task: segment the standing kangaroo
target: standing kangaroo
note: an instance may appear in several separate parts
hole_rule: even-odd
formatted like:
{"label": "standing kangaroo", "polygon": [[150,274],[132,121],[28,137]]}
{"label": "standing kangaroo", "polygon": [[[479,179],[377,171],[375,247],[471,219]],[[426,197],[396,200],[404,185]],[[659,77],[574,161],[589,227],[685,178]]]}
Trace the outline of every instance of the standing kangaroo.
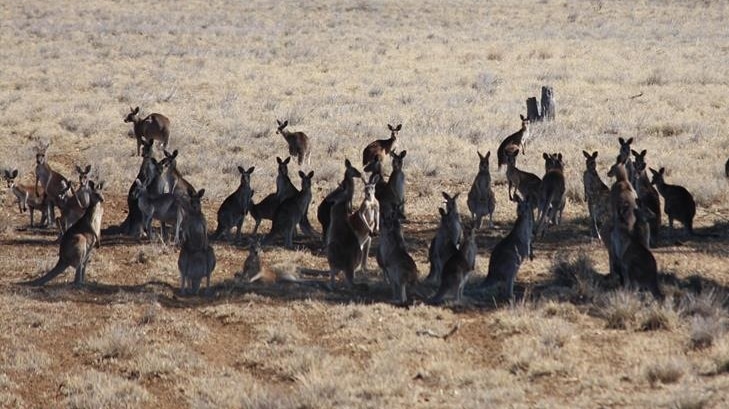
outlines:
{"label": "standing kangaroo", "polygon": [[287,199],[278,206],[274,214],[272,226],[270,233],[264,239],[263,244],[270,244],[273,239],[278,235],[283,235],[285,247],[289,248],[293,248],[293,238],[296,230],[296,226],[306,217],[305,213],[310,203],[312,195],[311,188],[311,180],[315,172],[311,171],[308,175],[301,171],[298,172],[301,179],[301,190],[293,197]]}
{"label": "standing kangaroo", "polygon": [[249,210],[253,193],[250,184],[250,179],[255,167],[251,167],[247,170],[240,166],[237,167],[240,174],[240,182],[238,188],[224,200],[217,212],[217,227],[215,232],[211,238],[218,239],[225,235],[229,235],[231,227],[236,227],[236,240],[240,240],[241,236],[241,231],[244,219]]}
{"label": "standing kangaroo", "polygon": [[634,187],[642,206],[653,214],[648,219],[648,223],[650,227],[650,246],[654,247],[657,241],[659,232],[659,228],[661,224],[661,212],[660,197],[658,192],[653,186],[647,172],[647,165],[645,161],[646,149],[640,153],[632,151],[635,158],[634,167],[636,174],[636,184]]}
{"label": "standing kangaroo", "polygon": [[[134,236],[140,236],[144,227],[143,222],[143,214],[139,208],[135,194],[137,184],[133,182],[128,191],[127,199],[128,213],[126,219],[121,223],[120,228],[123,234]],[[142,162],[136,178],[140,180],[144,186],[151,186],[154,179],[159,177],[163,170],[156,160],[152,155],[152,149],[153,141],[144,141],[142,148]]]}
{"label": "standing kangaroo", "polygon": [[636,227],[628,239],[628,243],[621,259],[622,269],[625,273],[626,278],[625,283],[627,288],[648,289],[653,294],[656,299],[662,300],[664,296],[661,291],[658,284],[657,265],[655,258],[647,245],[648,239],[643,236],[644,230],[637,227],[637,226],[646,224],[650,221],[646,216],[645,212],[639,207],[634,209],[636,220]]}
{"label": "standing kangaroo", "polygon": [[291,132],[285,129],[288,125],[288,121],[281,122],[277,120],[278,127],[276,133],[282,135],[288,144],[289,154],[291,156],[297,157],[298,165],[301,167],[305,159],[308,166],[310,163],[310,157],[311,153],[309,139],[305,133],[301,132]]}
{"label": "standing kangaroo", "polygon": [[583,154],[586,159],[586,169],[583,174],[583,180],[585,199],[587,203],[590,220],[590,224],[592,236],[602,241],[600,230],[610,218],[610,209],[609,202],[610,190],[606,184],[602,181],[597,171],[597,165],[596,161],[598,154],[597,150],[590,154],[583,150]]}
{"label": "standing kangaroo", "polygon": [[396,207],[392,205],[383,209],[380,240],[377,251],[377,261],[384,274],[386,281],[390,283],[392,291],[392,303],[397,304],[406,304],[408,300],[408,288],[412,288],[417,282],[418,274],[417,266],[407,250],[402,233],[400,221],[402,215]]}
{"label": "standing kangaroo", "polygon": [[520,170],[516,166],[516,160],[519,150],[517,149],[511,149],[506,151],[507,166],[506,175],[508,182],[508,190],[509,200],[513,200],[513,192],[517,192],[527,201],[531,204],[533,208],[536,208],[539,202],[539,197],[542,181],[538,176],[532,173]]}
{"label": "standing kangaroo", "polygon": [[138,116],[139,110],[139,106],[133,109],[130,107],[131,112],[124,118],[124,123],[133,123],[133,128],[137,143],[137,156],[140,156],[140,149],[144,143],[145,139],[150,142],[156,140],[160,142],[162,149],[166,149],[168,145],[170,133],[170,122],[168,118],[161,114],[157,113],[152,113],[143,119]]}
{"label": "standing kangaroo", "polygon": [[330,209],[330,222],[328,226],[326,246],[327,259],[330,270],[330,279],[329,286],[330,290],[334,289],[336,276],[339,271],[344,271],[347,288],[353,287],[354,281],[354,272],[361,263],[362,259],[362,248],[358,239],[348,219],[347,200],[351,193],[347,191],[352,187],[346,184],[344,189],[337,196],[333,198],[333,203]]}
{"label": "standing kangaroo", "polygon": [[40,194],[36,195],[32,186],[21,185],[16,183],[16,179],[18,175],[18,169],[4,171],[4,177],[7,187],[16,198],[19,212],[23,213],[28,209],[30,218],[30,227],[34,227],[34,212],[38,210],[41,214],[41,219],[40,224],[45,226],[47,217],[48,199],[43,190],[40,190]]}
{"label": "standing kangaroo", "polygon": [[620,136],[618,140],[620,145],[619,154],[619,161],[623,163],[625,167],[628,176],[628,180],[635,188],[636,182],[636,175],[635,171],[634,164],[631,158],[631,145],[635,139],[632,137],[626,140],[621,137]]}
{"label": "standing kangaroo", "polygon": [[184,178],[177,168],[177,164],[178,150],[175,150],[171,153],[165,150],[163,152],[165,156],[164,161],[167,168],[165,174],[164,174],[167,180],[166,183],[170,188],[170,192],[174,194],[175,196],[187,199],[188,193],[195,190],[191,183]]}
{"label": "standing kangaroo", "polygon": [[335,198],[337,197],[346,190],[348,195],[346,199],[347,209],[348,213],[352,211],[352,201],[354,193],[354,179],[362,177],[361,172],[353,166],[349,160],[345,158],[345,170],[343,179],[337,187],[324,198],[317,208],[317,218],[322,227],[323,242],[326,243],[328,227],[330,222],[330,214]]}
{"label": "standing kangaroo", "polygon": [[564,166],[561,153],[550,154],[542,153],[545,160],[545,174],[542,180],[539,203],[539,220],[536,233],[539,236],[543,236],[546,227],[545,223],[558,225],[561,223],[561,219],[566,200],[565,195],[566,189],[564,173]]}
{"label": "standing kangaroo", "polygon": [[621,283],[625,284],[627,277],[622,264],[623,255],[628,245],[636,223],[635,212],[637,205],[637,196],[629,180],[623,159],[619,155],[616,162],[609,170],[608,176],[616,179],[610,190],[610,205],[612,217],[610,222],[602,230],[607,231],[609,238],[604,241],[608,248],[610,270],[610,274],[619,278]]}
{"label": "standing kangaroo", "polygon": [[375,196],[375,183],[366,183],[364,189],[364,197],[360,206],[357,210],[348,216],[348,221],[358,239],[362,253],[362,260],[358,268],[366,272],[367,270],[367,260],[369,253],[371,242],[371,237],[379,232],[380,224],[380,210],[379,203]]}
{"label": "standing kangaroo", "polygon": [[510,299],[514,299],[514,284],[516,275],[521,265],[526,258],[533,259],[532,242],[534,223],[533,213],[529,202],[515,195],[514,200],[517,204],[517,218],[512,229],[509,234],[496,244],[490,256],[487,276],[481,285],[482,289],[487,289],[501,282],[505,282],[505,294]]}
{"label": "standing kangaroo", "polygon": [[288,175],[288,164],[290,161],[290,156],[283,160],[279,157],[276,157],[277,165],[276,192],[269,194],[256,204],[252,202],[250,212],[255,222],[253,235],[257,234],[258,229],[262,220],[273,220],[276,209],[283,201],[296,195],[298,191],[291,181]]}
{"label": "standing kangaroo", "polygon": [[379,157],[380,162],[384,162],[385,156],[395,149],[397,144],[397,136],[402,127],[402,123],[395,126],[388,124],[388,128],[392,134],[389,139],[376,140],[367,145],[363,151],[363,166],[367,165],[377,157]]}
{"label": "standing kangaroo", "polygon": [[430,246],[429,251],[430,271],[425,281],[436,285],[440,285],[442,270],[444,265],[449,258],[453,256],[463,240],[463,231],[459,213],[457,207],[457,199],[460,193],[457,193],[451,197],[445,192],[441,192],[446,202],[446,209],[439,208],[441,219],[436,235],[432,240]]}
{"label": "standing kangaroo", "polygon": [[86,268],[94,248],[98,248],[100,244],[101,224],[103,213],[102,205],[104,198],[99,187],[90,182],[91,194],[89,206],[81,219],[80,219],[64,232],[60,240],[59,259],[54,268],[41,277],[26,283],[35,286],[42,286],[62,273],[69,267],[74,267],[76,271],[74,281],[74,285],[82,285],[85,280]]}
{"label": "standing kangaroo", "polygon": [[184,294],[191,290],[196,296],[199,292],[200,284],[203,278],[206,278],[206,291],[209,291],[211,275],[216,265],[216,259],[214,251],[208,240],[206,220],[201,210],[201,199],[204,195],[205,189],[196,192],[192,188],[187,192],[190,199],[184,222],[182,223],[180,236],[181,240],[181,247],[178,262],[178,267],[180,274],[180,293]]}
{"label": "standing kangaroo", "polygon": [[475,259],[477,251],[475,236],[476,234],[477,226],[475,225],[470,228],[465,240],[461,247],[445,264],[443,268],[441,283],[438,290],[427,302],[431,304],[440,304],[448,294],[454,295],[456,303],[460,303],[462,299],[464,289],[470,275],[475,268]]}
{"label": "standing kangaroo", "polygon": [[46,213],[47,217],[46,224],[50,223],[55,219],[54,206],[58,207],[58,201],[65,189],[63,183],[70,184],[68,180],[59,173],[53,170],[47,162],[46,153],[49,144],[39,146],[36,154],[35,183],[35,192],[36,196],[40,196],[39,184],[45,193],[48,199]]}
{"label": "standing kangaroo", "polygon": [[477,151],[479,158],[479,170],[475,178],[471,188],[468,194],[467,204],[471,213],[471,217],[475,220],[475,226],[480,229],[482,225],[482,220],[485,215],[489,215],[489,227],[493,227],[493,213],[495,209],[495,199],[493,191],[491,187],[491,177],[489,167],[490,150],[485,156]]}
{"label": "standing kangaroo", "polygon": [[520,149],[522,153],[525,153],[525,144],[530,135],[530,120],[522,115],[520,115],[522,125],[520,130],[510,135],[502,141],[497,150],[497,155],[498,169],[500,170],[502,166],[507,163],[507,157],[506,152],[509,150]]}
{"label": "standing kangaroo", "polygon": [[143,218],[143,225],[149,239],[152,240],[152,229],[151,225],[153,219],[160,220],[161,232],[160,236],[163,243],[166,235],[166,224],[171,224],[175,226],[175,243],[179,243],[180,228],[183,221],[183,213],[182,204],[186,200],[181,200],[171,193],[167,193],[160,195],[152,195],[147,188],[139,179],[135,179],[136,189],[134,194]]}
{"label": "standing kangaroo", "polygon": [[665,203],[664,210],[668,218],[670,231],[672,235],[674,227],[673,223],[676,219],[683,224],[684,228],[688,234],[694,234],[693,227],[693,220],[696,213],[696,204],[692,195],[686,188],[678,185],[672,185],[665,183],[664,177],[665,173],[665,168],[661,168],[658,172],[651,168],[652,178],[651,183],[655,186],[663,197]]}

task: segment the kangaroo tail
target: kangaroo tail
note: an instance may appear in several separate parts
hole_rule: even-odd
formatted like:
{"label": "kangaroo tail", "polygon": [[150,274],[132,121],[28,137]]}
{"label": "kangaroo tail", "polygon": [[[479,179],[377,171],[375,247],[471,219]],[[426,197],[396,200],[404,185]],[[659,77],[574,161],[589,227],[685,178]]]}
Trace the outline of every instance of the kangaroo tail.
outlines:
{"label": "kangaroo tail", "polygon": [[41,286],[45,284],[53,279],[65,271],[69,264],[59,259],[55,267],[44,275],[36,279],[30,281],[24,282],[21,284],[32,286]]}

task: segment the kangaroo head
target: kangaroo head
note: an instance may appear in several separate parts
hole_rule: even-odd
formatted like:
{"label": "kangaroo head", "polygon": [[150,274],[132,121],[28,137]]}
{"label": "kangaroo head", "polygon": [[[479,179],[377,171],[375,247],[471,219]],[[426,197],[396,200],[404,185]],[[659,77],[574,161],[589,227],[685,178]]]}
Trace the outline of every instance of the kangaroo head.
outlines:
{"label": "kangaroo head", "polygon": [[635,159],[634,161],[635,165],[635,169],[640,172],[644,170],[645,170],[646,166],[645,157],[647,152],[648,151],[644,150],[639,153],[634,150],[630,150],[633,155]]}
{"label": "kangaroo head", "polygon": [[149,141],[145,141],[144,139],[141,140],[142,146],[142,157],[147,158],[151,157],[152,155],[152,150],[154,142],[154,140],[150,139]]}
{"label": "kangaroo head", "polygon": [[524,117],[526,116],[520,114],[520,116],[522,123],[522,129],[526,129],[529,127],[530,123],[530,119],[528,117]]}
{"label": "kangaroo head", "polygon": [[391,132],[391,137],[396,139],[397,135],[402,128],[402,124],[398,124],[397,126],[394,126],[390,124],[387,124],[388,128]]}
{"label": "kangaroo head", "polygon": [[279,134],[283,135],[283,132],[285,128],[286,128],[288,124],[288,120],[282,122],[277,119],[277,121],[276,119],[278,125],[276,133]]}
{"label": "kangaroo head", "polygon": [[631,151],[630,145],[631,145],[633,141],[632,137],[627,140],[626,140],[621,137],[620,136],[618,140],[620,144],[620,153],[621,157],[625,158],[624,161],[628,159],[630,155]]}
{"label": "kangaroo head", "polygon": [[136,122],[137,118],[137,114],[139,113],[139,107],[133,108],[130,107],[130,113],[125,116],[124,121],[126,123],[132,122]]}
{"label": "kangaroo head", "polygon": [[372,161],[370,161],[363,169],[365,172],[369,172],[373,174],[373,175],[382,173],[382,167],[381,163],[380,158],[379,156],[375,156]]}
{"label": "kangaroo head", "polygon": [[479,150],[477,153],[479,157],[479,169],[483,171],[488,171],[489,169],[489,165],[490,151],[487,151],[486,155],[482,155]]}
{"label": "kangaroo head", "polygon": [[79,186],[81,187],[85,187],[88,185],[89,179],[89,174],[91,169],[91,165],[88,165],[84,168],[82,168],[77,165],[75,167],[76,172],[79,174]]}
{"label": "kangaroo head", "polygon": [[97,203],[104,203],[104,197],[102,191],[104,184],[103,182],[96,184],[92,181],[89,181],[89,187],[91,191],[90,200],[90,206]]}
{"label": "kangaroo head", "polygon": [[278,167],[278,171],[279,175],[284,176],[288,176],[288,168],[287,166],[290,161],[290,157],[287,157],[286,160],[282,160],[278,157],[277,156]]}
{"label": "kangaroo head", "polygon": [[649,168],[652,174],[652,177],[651,184],[656,185],[660,185],[664,183],[664,179],[665,169],[663,166],[659,171],[654,170],[653,168]]}
{"label": "kangaroo head", "polygon": [[250,178],[255,168],[256,167],[251,167],[247,170],[246,170],[241,166],[236,167],[241,175],[241,184],[244,184],[249,185],[250,183]]}
{"label": "kangaroo head", "polygon": [[586,151],[582,150],[583,154],[586,159],[586,169],[592,171],[596,171],[596,161],[598,154],[597,150],[590,154]]}
{"label": "kangaroo head", "polygon": [[362,176],[361,172],[353,166],[352,166],[351,162],[347,159],[345,159],[345,178],[361,178]]}

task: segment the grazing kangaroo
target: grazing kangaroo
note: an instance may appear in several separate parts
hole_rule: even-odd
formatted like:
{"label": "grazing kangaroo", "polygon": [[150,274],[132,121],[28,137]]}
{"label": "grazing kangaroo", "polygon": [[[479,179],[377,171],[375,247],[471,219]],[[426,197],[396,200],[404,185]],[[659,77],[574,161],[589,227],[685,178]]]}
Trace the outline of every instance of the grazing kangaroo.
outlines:
{"label": "grazing kangaroo", "polygon": [[90,203],[82,218],[64,232],[60,240],[59,259],[54,268],[42,276],[25,284],[36,286],[42,286],[62,273],[69,267],[74,267],[76,271],[74,281],[74,285],[82,285],[85,280],[86,268],[94,248],[100,247],[101,222],[103,214],[102,204],[104,200],[100,186],[96,186],[90,181],[91,195]]}
{"label": "grazing kangaroo", "polygon": [[648,224],[649,220],[644,212],[639,207],[634,209],[636,221],[636,227],[633,232],[629,237],[628,244],[621,258],[622,269],[626,274],[625,286],[629,288],[646,289],[650,291],[656,299],[662,300],[664,296],[661,291],[658,284],[657,265],[655,258],[647,245],[648,238],[643,235],[649,231],[638,228],[638,226]]}
{"label": "grazing kangaroo", "polygon": [[513,200],[513,192],[517,192],[535,208],[539,202],[539,197],[542,181],[537,175],[521,170],[516,167],[516,160],[519,150],[515,149],[506,151],[507,165],[506,175],[508,182],[508,188],[509,200]]}
{"label": "grazing kangaroo", "polygon": [[334,290],[336,274],[340,271],[344,271],[347,287],[350,288],[354,285],[354,273],[357,268],[362,262],[362,249],[359,241],[348,219],[349,214],[347,210],[347,198],[351,196],[351,192],[347,191],[352,187],[345,184],[345,189],[333,198],[333,203],[330,210],[330,222],[328,227],[326,247],[327,259],[330,270],[330,279],[329,286],[330,290]]}
{"label": "grazing kangaroo", "polygon": [[[127,201],[128,211],[126,219],[121,223],[120,228],[123,234],[134,236],[140,236],[144,227],[143,222],[143,215],[138,205],[135,193],[137,184],[133,182],[128,190]],[[153,141],[144,141],[142,148],[142,162],[136,178],[140,180],[145,186],[154,186],[153,181],[158,178],[163,171],[163,169],[152,155],[152,149]]]}
{"label": "grazing kangaroo", "polygon": [[379,233],[380,223],[380,212],[379,203],[375,196],[375,183],[366,183],[364,189],[364,197],[359,209],[348,216],[349,223],[358,239],[362,253],[362,260],[357,269],[367,272],[367,260],[369,253],[371,242],[371,236]]}
{"label": "grazing kangaroo", "polygon": [[655,186],[663,197],[665,202],[664,210],[668,218],[670,231],[672,235],[674,226],[673,225],[674,220],[680,221],[688,234],[694,234],[693,227],[693,220],[696,213],[696,205],[692,195],[686,188],[678,185],[672,185],[665,183],[664,177],[665,173],[665,168],[661,168],[658,172],[651,168],[652,178],[651,183]]}
{"label": "grazing kangaroo", "polygon": [[183,210],[181,206],[181,202],[174,194],[170,193],[154,196],[148,192],[148,188],[137,178],[135,181],[136,186],[135,195],[139,208],[143,215],[143,221],[144,229],[147,233],[149,239],[152,240],[152,229],[151,224],[153,219],[159,220],[161,225],[161,238],[164,244],[164,238],[166,234],[166,224],[169,223],[175,226],[175,244],[179,243],[180,237],[180,230],[183,219]]}
{"label": "grazing kangaroo", "polygon": [[55,219],[54,208],[58,206],[58,201],[64,190],[63,182],[69,185],[69,181],[59,173],[53,170],[47,162],[46,151],[50,144],[46,144],[40,146],[37,150],[36,156],[35,181],[35,192],[36,196],[40,196],[39,184],[41,186],[47,198],[46,221],[46,226]]}
{"label": "grazing kangaroo", "polygon": [[597,165],[596,161],[598,154],[597,150],[590,154],[583,150],[583,154],[586,159],[586,169],[583,174],[583,180],[585,199],[587,203],[590,220],[590,224],[592,236],[602,241],[600,230],[610,218],[610,208],[609,203],[610,189],[601,179],[597,171]]}
{"label": "grazing kangaroo", "polygon": [[566,200],[565,195],[566,189],[564,173],[564,166],[561,153],[550,154],[542,153],[545,160],[545,174],[543,178],[540,191],[538,224],[536,234],[542,238],[547,224],[552,224],[559,225],[561,222],[562,215]]}
{"label": "grazing kangaroo", "polygon": [[466,236],[465,241],[452,257],[446,262],[443,268],[441,283],[438,290],[427,302],[431,304],[439,304],[443,302],[444,298],[450,294],[455,296],[456,303],[462,302],[463,291],[471,273],[475,268],[475,260],[477,249],[475,237],[476,235],[477,226],[473,225]]}
{"label": "grazing kangaroo", "polygon": [[311,180],[315,172],[311,171],[308,175],[301,171],[298,172],[301,179],[301,190],[293,197],[287,199],[280,204],[277,208],[274,215],[271,231],[264,239],[263,244],[270,244],[277,235],[283,235],[285,248],[293,248],[293,238],[296,230],[296,226],[306,217],[305,213],[308,208],[312,197],[311,186]]}
{"label": "grazing kangaroo", "polygon": [[490,258],[487,276],[481,285],[481,289],[487,289],[496,285],[501,282],[505,282],[505,294],[510,299],[514,299],[514,284],[516,275],[521,265],[526,258],[533,259],[532,240],[534,221],[531,205],[527,200],[523,200],[516,194],[513,199],[517,204],[517,218],[510,233],[497,243],[492,252]]}
{"label": "grazing kangaroo", "polygon": [[402,127],[402,123],[395,126],[388,124],[388,128],[392,134],[389,139],[376,140],[367,145],[363,152],[363,160],[362,164],[363,166],[367,165],[377,157],[379,157],[380,162],[384,162],[385,156],[395,149],[397,144],[397,136]]}
{"label": "grazing kangaroo", "polygon": [[41,214],[40,225],[46,225],[48,201],[44,191],[40,189],[40,195],[36,195],[32,186],[20,185],[15,182],[18,175],[18,169],[4,171],[4,177],[7,187],[16,198],[19,212],[22,213],[29,209],[30,223],[30,227],[34,227],[34,212],[38,210]]}
{"label": "grazing kangaroo", "polygon": [[336,189],[328,194],[319,205],[317,209],[317,218],[322,227],[323,242],[326,243],[327,239],[327,232],[330,221],[330,212],[335,198],[339,196],[342,192],[346,190],[349,196],[346,199],[348,213],[352,211],[352,203],[354,191],[354,178],[361,178],[362,176],[360,171],[354,167],[348,159],[345,159],[345,170],[343,179]]}
{"label": "grazing kangaroo", "polygon": [[441,281],[443,267],[446,262],[455,252],[459,247],[463,239],[463,231],[459,213],[457,207],[457,199],[460,193],[457,193],[451,197],[445,192],[441,192],[446,202],[446,209],[439,208],[439,212],[441,216],[441,221],[435,236],[432,240],[430,245],[429,252],[430,270],[426,281],[432,284],[439,285]]}
{"label": "grazing kangaroo", "polygon": [[610,190],[610,205],[612,217],[610,222],[604,230],[609,229],[609,238],[605,243],[608,247],[610,270],[610,274],[619,278],[624,285],[626,282],[626,277],[622,267],[622,257],[627,247],[636,222],[635,215],[635,210],[637,207],[637,196],[629,180],[623,159],[619,155],[616,162],[609,170],[608,176],[616,179]]}
{"label": "grazing kangaroo", "polygon": [[417,284],[418,274],[417,266],[407,250],[403,236],[400,222],[402,215],[394,205],[383,209],[380,240],[376,258],[379,266],[383,271],[386,281],[390,283],[392,291],[392,303],[404,305],[408,302],[408,288],[412,288]]}
{"label": "grazing kangaroo", "polygon": [[182,224],[180,233],[181,247],[178,262],[178,267],[180,274],[180,293],[184,294],[191,290],[196,296],[199,292],[201,280],[206,278],[206,291],[209,291],[211,275],[216,265],[216,259],[214,251],[208,240],[206,220],[201,210],[201,199],[204,195],[205,189],[196,192],[192,188],[188,191],[189,203],[189,208],[185,209],[186,216]]}
{"label": "grazing kangaroo", "polygon": [[471,188],[468,194],[467,204],[472,217],[475,221],[476,228],[481,228],[482,224],[482,220],[485,215],[489,215],[489,227],[493,227],[493,213],[495,209],[495,200],[494,193],[491,187],[491,177],[489,167],[490,150],[485,156],[477,151],[479,158],[479,170],[475,178]]}
{"label": "grazing kangaroo", "polygon": [[502,141],[497,150],[497,155],[498,169],[500,170],[502,166],[507,163],[507,156],[506,154],[507,150],[512,150],[519,148],[523,154],[525,151],[525,144],[530,135],[530,120],[522,115],[520,115],[522,125],[520,130],[510,135]]}
{"label": "grazing kangaroo", "polygon": [[288,121],[281,122],[277,120],[278,127],[276,133],[282,135],[287,142],[290,156],[297,157],[298,165],[301,167],[305,159],[308,166],[310,163],[310,159],[311,151],[308,136],[302,132],[291,132],[285,129],[288,125]]}
{"label": "grazing kangaroo", "polygon": [[634,188],[641,203],[641,207],[651,212],[652,216],[648,218],[648,223],[650,227],[650,247],[654,247],[657,240],[661,223],[661,210],[660,197],[658,192],[653,186],[647,172],[647,165],[645,161],[646,150],[639,153],[632,151],[635,158],[634,167],[636,174],[636,184]]}
{"label": "grazing kangaroo", "polygon": [[253,193],[250,184],[250,179],[255,167],[251,167],[247,170],[240,166],[237,167],[240,174],[240,182],[238,188],[224,200],[217,212],[217,227],[215,232],[211,238],[218,239],[224,235],[229,236],[231,228],[236,227],[236,240],[240,240],[241,236],[241,231],[244,219],[249,210]]}
{"label": "grazing kangaroo", "polygon": [[137,156],[140,156],[140,149],[146,140],[152,142],[155,140],[159,141],[162,149],[166,149],[168,145],[170,133],[170,122],[168,118],[161,114],[157,113],[152,113],[143,119],[137,116],[139,112],[139,106],[133,109],[130,107],[131,112],[124,118],[124,123],[133,123],[133,128],[137,143]]}

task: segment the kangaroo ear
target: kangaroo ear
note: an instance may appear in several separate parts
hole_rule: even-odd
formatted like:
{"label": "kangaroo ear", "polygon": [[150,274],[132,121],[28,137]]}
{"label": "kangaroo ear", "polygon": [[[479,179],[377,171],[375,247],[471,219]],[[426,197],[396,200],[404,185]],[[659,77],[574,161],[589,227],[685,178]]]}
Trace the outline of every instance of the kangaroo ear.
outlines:
{"label": "kangaroo ear", "polygon": [[441,216],[441,217],[445,217],[446,213],[444,209],[439,207],[438,209]]}
{"label": "kangaroo ear", "polygon": [[241,166],[237,166],[237,168],[239,172],[239,173],[243,174],[246,173],[244,168]]}
{"label": "kangaroo ear", "polygon": [[132,114],[136,114],[134,115],[138,114],[140,109],[138,105],[132,112],[134,113]]}
{"label": "kangaroo ear", "polygon": [[15,178],[18,176],[18,170],[16,169],[15,168],[11,174],[12,177]]}
{"label": "kangaroo ear", "polygon": [[628,144],[632,144],[632,143],[634,139],[633,137],[632,137],[628,139],[626,143]]}
{"label": "kangaroo ear", "polygon": [[598,151],[594,151],[592,155],[593,158],[597,158],[598,154]]}
{"label": "kangaroo ear", "polygon": [[656,175],[660,173],[658,172],[654,169],[649,167],[649,169],[653,175]]}
{"label": "kangaroo ear", "polygon": [[520,117],[522,121],[526,121],[527,117],[526,119],[521,113],[520,116]]}
{"label": "kangaroo ear", "polygon": [[395,129],[395,131],[400,131],[402,128],[402,124],[398,124]]}
{"label": "kangaroo ear", "polygon": [[546,160],[550,159],[550,157],[547,153],[543,153],[543,158]]}
{"label": "kangaroo ear", "polygon": [[647,150],[643,149],[645,150],[642,150],[640,155],[643,156],[645,156],[647,154]]}
{"label": "kangaroo ear", "polygon": [[405,150],[401,151],[401,152],[399,156],[400,159],[402,159],[406,156],[407,152],[408,151]]}
{"label": "kangaroo ear", "polygon": [[447,200],[450,200],[451,198],[446,192],[442,192],[442,196]]}
{"label": "kangaroo ear", "polygon": [[284,164],[288,164],[290,162],[291,158],[290,156],[286,158],[283,162]]}
{"label": "kangaroo ear", "polygon": [[309,179],[313,178],[314,175],[314,171],[310,171],[308,175],[307,176],[308,180]]}
{"label": "kangaroo ear", "polygon": [[278,119],[276,119],[277,125],[280,127],[282,124]]}
{"label": "kangaroo ear", "polygon": [[351,168],[352,166],[350,161],[346,158],[345,159],[345,167],[347,168]]}
{"label": "kangaroo ear", "polygon": [[584,156],[584,157],[588,159],[592,157],[587,151],[583,150],[582,152]]}
{"label": "kangaroo ear", "polygon": [[197,194],[198,198],[202,198],[205,192],[205,191],[204,187],[203,189],[200,189]]}
{"label": "kangaroo ear", "polygon": [[283,162],[281,158],[277,156],[276,159],[278,164],[282,164],[282,162]]}
{"label": "kangaroo ear", "polygon": [[631,154],[632,152],[633,156],[638,157],[641,155],[636,151],[631,149]]}
{"label": "kangaroo ear", "polygon": [[558,153],[557,155],[557,159],[560,161],[562,161],[563,158],[562,153]]}
{"label": "kangaroo ear", "polygon": [[299,170],[298,173],[299,175],[302,179],[306,177],[306,175],[303,171]]}
{"label": "kangaroo ear", "polygon": [[75,165],[75,169],[77,173],[82,174],[83,172],[83,170],[77,165]]}
{"label": "kangaroo ear", "polygon": [[173,151],[172,156],[174,158],[176,158],[178,155],[178,151],[177,149]]}
{"label": "kangaroo ear", "polygon": [[86,167],[84,172],[85,174],[89,173],[91,169],[91,165],[87,165],[87,167]]}
{"label": "kangaroo ear", "polygon": [[660,168],[659,173],[662,175],[664,175],[665,171],[665,167],[661,167],[663,168]]}
{"label": "kangaroo ear", "polygon": [[246,173],[251,174],[252,174],[255,169],[255,167],[250,167]]}
{"label": "kangaroo ear", "polygon": [[624,138],[621,137],[620,136],[618,140],[621,146],[625,144],[626,143],[624,139]]}
{"label": "kangaroo ear", "polygon": [[282,127],[283,127],[285,128],[288,124],[289,123],[287,119],[286,121],[283,122]]}
{"label": "kangaroo ear", "polygon": [[490,151],[487,151],[486,156],[485,154],[485,159],[487,160],[489,159],[491,154]]}
{"label": "kangaroo ear", "polygon": [[391,124],[387,124],[388,129],[391,131],[395,131],[395,129]]}

